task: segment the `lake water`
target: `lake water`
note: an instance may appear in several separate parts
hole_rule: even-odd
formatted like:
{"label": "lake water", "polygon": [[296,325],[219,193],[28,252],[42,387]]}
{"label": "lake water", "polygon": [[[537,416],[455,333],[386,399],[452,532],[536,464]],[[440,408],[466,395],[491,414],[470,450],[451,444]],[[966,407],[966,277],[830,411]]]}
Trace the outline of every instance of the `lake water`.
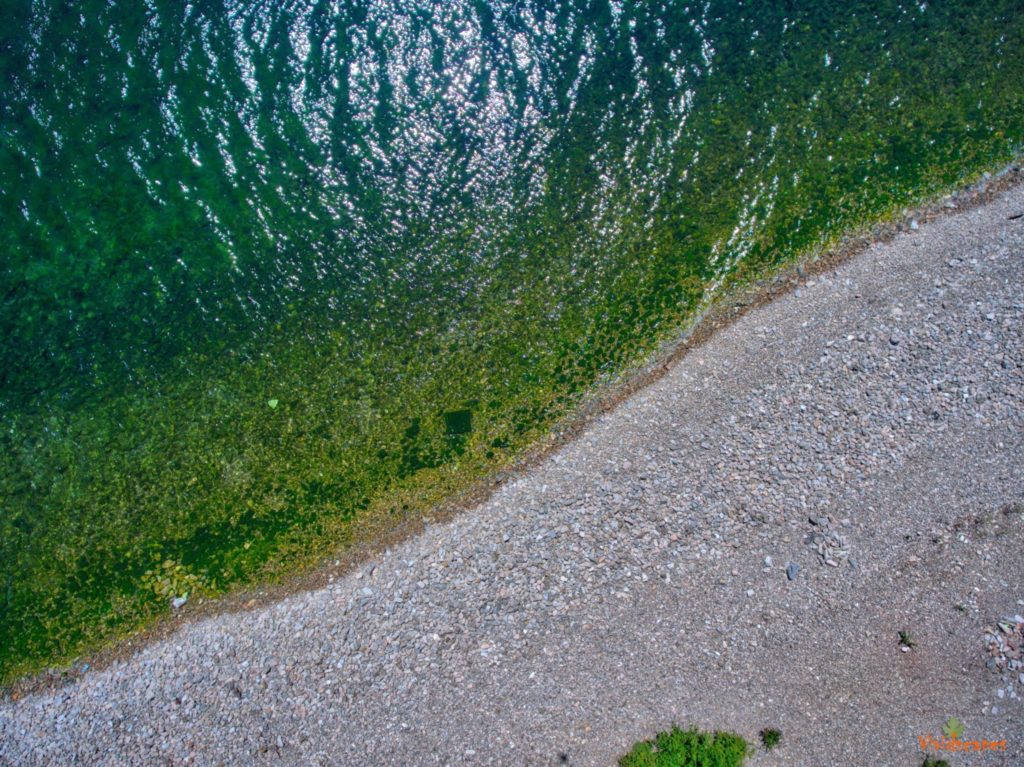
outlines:
{"label": "lake water", "polygon": [[0,588],[0,676],[7,677],[77,653],[166,611],[171,595],[211,593],[307,567],[366,529],[386,529],[500,467],[566,415],[592,387],[637,363],[681,329],[719,289],[757,276],[844,233],[1010,159],[1024,146],[1024,11],[1018,2],[630,2],[452,1],[78,2],[71,5],[41,1],[10,4],[0,34]]}

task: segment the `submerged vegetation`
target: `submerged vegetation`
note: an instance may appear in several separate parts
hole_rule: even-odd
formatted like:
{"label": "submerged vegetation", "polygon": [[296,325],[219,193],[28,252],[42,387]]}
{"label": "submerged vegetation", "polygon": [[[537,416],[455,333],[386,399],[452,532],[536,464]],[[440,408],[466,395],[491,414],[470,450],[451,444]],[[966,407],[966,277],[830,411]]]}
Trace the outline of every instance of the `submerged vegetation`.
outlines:
{"label": "submerged vegetation", "polygon": [[76,12],[45,2],[19,5],[0,34],[0,201],[3,268],[0,272],[0,678],[59,661],[144,623],[186,594],[213,594],[312,565],[365,529],[418,513],[510,461],[575,407],[592,386],[629,368],[676,334],[717,292],[1015,156],[1024,141],[1024,20],[1015,2],[718,3],[500,2],[330,4],[309,0],[291,4],[80,3]]}

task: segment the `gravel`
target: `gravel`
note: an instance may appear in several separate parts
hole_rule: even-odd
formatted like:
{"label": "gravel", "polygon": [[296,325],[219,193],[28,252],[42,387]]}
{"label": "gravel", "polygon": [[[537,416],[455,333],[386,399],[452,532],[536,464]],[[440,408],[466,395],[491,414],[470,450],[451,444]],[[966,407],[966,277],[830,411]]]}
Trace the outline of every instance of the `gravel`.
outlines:
{"label": "gravel", "polygon": [[[1024,220],[1009,218],[1024,208],[1024,186],[1018,185],[983,206],[945,215],[868,249],[830,274],[805,277],[800,290],[750,312],[679,361],[662,379],[598,418],[576,440],[450,523],[435,526],[321,590],[294,595],[272,606],[201,620],[104,669],[93,669],[70,684],[0,704],[0,765],[484,765],[610,764],[633,743],[674,722],[738,731],[754,743],[763,726],[783,730],[782,745],[750,764],[919,764],[918,735],[938,735],[948,715],[962,719],[966,736],[1008,740],[1007,752],[957,755],[958,764],[1020,764],[1024,759],[1024,709],[1007,650],[987,646],[1011,636],[998,622],[1019,612],[1024,567],[1024,308]],[[916,647],[900,652],[898,630],[911,631]],[[993,672],[985,660],[998,657],[1008,661]]]}

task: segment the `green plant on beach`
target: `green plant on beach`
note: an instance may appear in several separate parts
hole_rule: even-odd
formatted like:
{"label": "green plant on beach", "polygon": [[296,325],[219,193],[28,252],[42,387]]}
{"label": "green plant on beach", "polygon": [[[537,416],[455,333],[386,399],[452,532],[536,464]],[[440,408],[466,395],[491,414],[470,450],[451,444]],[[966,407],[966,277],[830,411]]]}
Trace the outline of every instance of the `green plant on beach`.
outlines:
{"label": "green plant on beach", "polygon": [[637,743],[630,752],[619,760],[619,767],[740,767],[750,750],[746,741],[739,735],[723,732],[706,733],[695,729],[684,730],[674,725],[671,730],[657,734],[654,739]]}
{"label": "green plant on beach", "polygon": [[942,728],[944,736],[951,738],[958,738],[963,734],[964,726],[962,722],[955,716],[950,716]]}
{"label": "green plant on beach", "polygon": [[766,728],[761,730],[760,735],[761,742],[766,750],[772,750],[781,741],[782,735],[780,730],[773,728]]}
{"label": "green plant on beach", "polygon": [[912,649],[917,646],[909,632],[902,630],[898,632],[898,642],[900,646],[908,649]]}
{"label": "green plant on beach", "polygon": [[935,759],[930,756],[926,756],[921,766],[922,767],[950,767],[949,762],[943,759]]}

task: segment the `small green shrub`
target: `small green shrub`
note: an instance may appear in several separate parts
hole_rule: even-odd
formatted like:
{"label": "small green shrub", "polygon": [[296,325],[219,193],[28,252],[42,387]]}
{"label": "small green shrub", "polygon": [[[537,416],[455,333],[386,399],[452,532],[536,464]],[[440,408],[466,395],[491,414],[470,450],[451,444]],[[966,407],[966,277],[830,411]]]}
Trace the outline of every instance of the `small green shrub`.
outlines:
{"label": "small green shrub", "polygon": [[944,736],[951,738],[960,738],[964,731],[964,724],[956,717],[951,715],[947,720],[942,729]]}
{"label": "small green shrub", "polygon": [[747,742],[739,735],[721,732],[709,733],[701,732],[696,729],[684,730],[674,726],[670,731],[660,733],[652,740],[637,743],[630,752],[619,760],[619,767],[741,767],[749,749]]}
{"label": "small green shrub", "polygon": [[766,750],[771,750],[781,741],[782,733],[778,729],[770,728],[765,728],[760,733],[760,738],[763,745]]}
{"label": "small green shrub", "polygon": [[936,760],[929,756],[926,756],[923,763],[922,762],[922,767],[950,767],[949,761],[943,760]]}

